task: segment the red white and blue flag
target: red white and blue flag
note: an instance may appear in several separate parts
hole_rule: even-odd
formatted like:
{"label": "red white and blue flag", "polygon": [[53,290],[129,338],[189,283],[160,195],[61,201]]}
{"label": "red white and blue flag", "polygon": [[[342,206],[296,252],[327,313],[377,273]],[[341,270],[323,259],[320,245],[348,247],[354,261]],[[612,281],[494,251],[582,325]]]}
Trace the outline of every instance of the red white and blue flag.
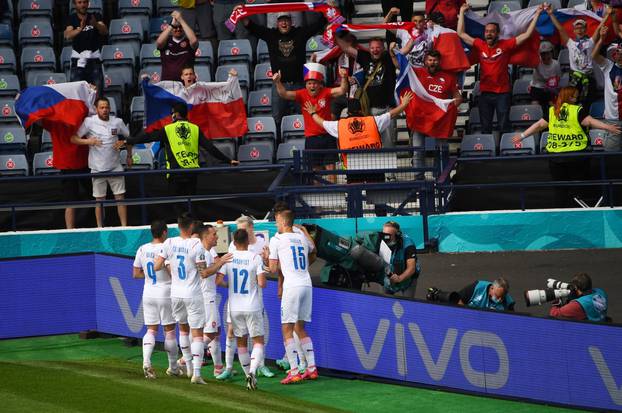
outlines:
{"label": "red white and blue flag", "polygon": [[164,81],[154,84],[149,83],[148,79],[143,80],[142,86],[144,91],[145,103],[146,131],[149,132],[160,129],[172,122],[171,115],[172,105],[177,102],[185,102],[188,106],[188,121],[197,124],[206,138],[241,137],[247,132],[247,123],[246,110],[237,76],[230,76],[227,82],[198,82],[186,89],[180,81]]}
{"label": "red white and blue flag", "polygon": [[[559,9],[554,11],[554,15],[564,28],[567,34],[572,38],[574,37],[573,32],[574,28],[573,26],[574,22],[580,19],[586,21],[586,34],[591,37],[602,20],[602,18],[592,11],[578,8],[568,8],[564,9]],[[543,13],[540,17],[536,28],[540,35],[555,44],[559,44],[559,36],[548,14]],[[605,44],[609,43],[614,40],[615,34],[611,26],[611,19],[606,24],[610,26],[605,40]]]}
{"label": "red white and blue flag", "polygon": [[418,78],[406,57],[399,53],[396,53],[399,64],[400,71],[395,90],[396,97],[396,101],[399,101],[398,97],[410,90],[415,94],[405,111],[408,129],[417,131],[431,137],[442,138],[452,137],[457,117],[457,109],[452,99],[440,99],[429,94]]}

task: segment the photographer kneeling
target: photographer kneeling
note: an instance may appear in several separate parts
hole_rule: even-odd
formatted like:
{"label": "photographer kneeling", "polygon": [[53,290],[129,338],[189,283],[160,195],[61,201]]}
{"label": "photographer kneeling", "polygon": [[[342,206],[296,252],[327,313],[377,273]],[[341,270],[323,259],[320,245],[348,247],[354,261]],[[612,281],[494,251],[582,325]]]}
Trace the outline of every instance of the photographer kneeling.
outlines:
{"label": "photographer kneeling", "polygon": [[480,280],[468,285],[458,292],[447,293],[435,288],[430,288],[426,297],[427,301],[435,301],[467,306],[472,308],[487,309],[498,311],[514,311],[515,302],[509,293],[509,283],[505,278],[500,277],[492,282]]}
{"label": "photographer kneeling", "polygon": [[385,241],[387,245],[391,250],[390,267],[390,274],[385,277],[384,282],[384,291],[388,294],[414,298],[415,294],[417,281],[420,271],[417,262],[416,246],[411,238],[401,232],[399,224],[393,221],[389,221],[384,224],[382,231],[387,237]]}
{"label": "photographer kneeling", "polygon": [[576,320],[603,321],[607,321],[607,295],[602,289],[596,288],[592,288],[592,281],[589,275],[585,273],[579,273],[572,278],[571,283],[574,287],[572,298],[567,304],[563,306],[561,300],[554,304],[549,313],[552,317]]}

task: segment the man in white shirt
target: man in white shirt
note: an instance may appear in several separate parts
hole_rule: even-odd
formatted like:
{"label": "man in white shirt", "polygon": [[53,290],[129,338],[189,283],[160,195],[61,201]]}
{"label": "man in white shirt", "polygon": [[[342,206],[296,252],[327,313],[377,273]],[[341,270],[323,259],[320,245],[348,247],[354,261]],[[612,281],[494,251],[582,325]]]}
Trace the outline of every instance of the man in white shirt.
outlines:
{"label": "man in white shirt", "polygon": [[[191,238],[193,219],[185,214],[178,218],[179,237],[166,239],[154,263],[154,269],[158,271],[164,268],[165,260],[169,260],[171,273],[171,296],[173,315],[179,325],[180,333],[180,345],[185,363],[186,373],[193,384],[206,384],[201,376],[201,369],[204,351],[203,330],[205,323],[205,311],[200,282],[200,278],[206,276],[206,267],[203,247],[199,239]],[[192,333],[192,344],[188,335]]]}
{"label": "man in white shirt", "polygon": [[[78,145],[89,145],[88,164],[92,174],[110,172],[123,172],[120,158],[119,150],[124,143],[121,137],[129,138],[129,131],[122,119],[110,115],[110,104],[108,98],[101,97],[96,100],[96,114],[86,118],[74,136],[71,137],[71,142]],[[125,181],[123,176],[113,177],[92,177],[93,197],[98,201],[102,201],[106,198],[108,186],[109,185],[116,200],[123,200],[125,192]],[[118,204],[117,208],[121,226],[127,226],[127,209],[126,205]],[[95,209],[97,227],[103,227],[102,205],[98,203]],[[127,164],[131,167],[131,147],[127,146]]]}
{"label": "man in white shirt", "polygon": [[[285,348],[291,368],[287,376],[281,383],[286,384],[296,383],[306,379],[314,380],[318,378],[318,373],[316,368],[312,341],[304,329],[305,322],[311,322],[312,304],[312,285],[308,268],[310,264],[309,255],[315,248],[314,244],[304,235],[293,232],[293,226],[294,216],[292,211],[283,211],[276,216],[276,222],[278,233],[270,240],[269,253],[269,265],[271,273],[276,274],[280,266],[282,274],[279,278],[279,290],[282,291],[281,316],[282,330]],[[294,330],[298,334],[308,365],[303,375],[299,373],[295,342],[293,338]]]}
{"label": "man in white shirt", "polygon": [[[260,256],[248,249],[249,243],[249,233],[243,229],[237,229],[233,234],[235,249],[232,261],[226,264],[219,270],[217,283],[221,284],[226,275],[229,292],[229,305],[231,321],[238,346],[238,356],[247,379],[247,390],[257,390],[256,373],[261,362],[264,358],[264,333],[263,302],[260,288],[265,288],[266,282],[263,260]],[[249,356],[247,345],[247,338],[250,334],[253,344],[252,352]]]}
{"label": "man in white shirt", "polygon": [[154,262],[161,250],[164,242],[167,238],[167,224],[162,220],[154,220],[151,225],[152,241],[141,246],[137,251],[133,266],[133,277],[144,279],[143,299],[142,299],[144,318],[144,322],[147,327],[147,331],[143,338],[143,371],[146,378],[155,379],[156,375],[151,363],[151,358],[155,345],[156,337],[159,325],[163,326],[165,337],[164,348],[168,355],[169,366],[165,373],[170,376],[178,376],[183,374],[177,364],[178,349],[175,333],[175,321],[172,314],[171,300],[170,296],[171,280],[170,274],[166,268],[156,271]]}
{"label": "man in white shirt", "polygon": [[529,93],[533,103],[538,104],[542,107],[543,115],[544,120],[548,120],[548,108],[552,100],[554,100],[559,90],[559,84],[561,76],[561,69],[558,61],[553,59],[553,53],[554,49],[553,44],[547,41],[542,41],[539,48],[540,58],[540,64],[535,68],[531,82],[530,80]]}

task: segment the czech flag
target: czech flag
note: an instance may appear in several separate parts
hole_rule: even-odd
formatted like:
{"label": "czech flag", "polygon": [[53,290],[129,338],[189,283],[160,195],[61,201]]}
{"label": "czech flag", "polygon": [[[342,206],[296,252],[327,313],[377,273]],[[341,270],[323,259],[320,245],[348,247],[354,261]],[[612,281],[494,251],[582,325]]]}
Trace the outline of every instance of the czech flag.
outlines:
{"label": "czech flag", "polygon": [[441,62],[441,68],[443,71],[454,72],[459,72],[467,70],[471,65],[463,48],[461,40],[455,31],[435,24],[430,30],[433,41],[433,47],[440,52],[442,57]]}
{"label": "czech flag", "polygon": [[49,131],[53,142],[54,160],[53,166],[58,169],[79,169],[87,166],[88,146],[81,146],[70,143],[70,137],[75,134],[87,115],[94,112],[93,106],[96,95],[96,91],[85,81],[81,81],[40,86],[30,87],[21,92],[15,103],[15,110],[23,127],[27,128],[36,122],[40,122],[43,128]]}
{"label": "czech flag", "polygon": [[[515,37],[526,31],[533,18],[537,11],[537,7],[531,7],[525,9],[504,13],[495,12],[482,17],[470,10],[465,13],[465,30],[471,37],[484,39],[484,29],[486,24],[494,22],[499,24],[501,32],[499,38],[504,39]],[[509,63],[527,67],[537,67],[540,62],[539,53],[540,35],[536,29],[531,37],[513,51]],[[471,54],[471,63],[478,63],[478,57]],[[539,23],[545,16],[548,17],[547,13],[542,13],[539,18]]]}
{"label": "czech flag", "polygon": [[[562,25],[569,37],[574,38],[574,29],[573,25],[575,21],[580,19],[585,21],[587,26],[587,35],[591,37],[602,20],[602,18],[593,12],[585,9],[565,8],[567,9],[558,9],[553,12],[555,16]],[[542,13],[538,21],[537,30],[543,37],[555,44],[560,44],[559,36],[548,14]],[[609,27],[607,35],[604,41],[606,45],[615,39],[615,34],[611,25],[611,19],[606,23]]]}
{"label": "czech flag", "polygon": [[173,81],[164,81],[154,84],[150,84],[148,79],[143,80],[142,86],[144,91],[145,103],[146,131],[149,132],[160,129],[172,122],[171,115],[171,106],[177,102],[185,102],[188,106],[188,120],[198,125],[203,134],[209,139],[228,137],[241,137],[247,133],[247,121],[246,110],[237,76],[230,76],[227,82],[198,82],[186,89],[181,82]]}
{"label": "czech flag", "polygon": [[396,102],[399,102],[398,97],[410,90],[414,93],[414,96],[406,109],[406,117],[408,129],[417,131],[431,137],[444,138],[452,137],[457,117],[457,109],[452,99],[440,99],[430,95],[421,83],[406,58],[402,54],[397,53],[400,71],[395,90]]}

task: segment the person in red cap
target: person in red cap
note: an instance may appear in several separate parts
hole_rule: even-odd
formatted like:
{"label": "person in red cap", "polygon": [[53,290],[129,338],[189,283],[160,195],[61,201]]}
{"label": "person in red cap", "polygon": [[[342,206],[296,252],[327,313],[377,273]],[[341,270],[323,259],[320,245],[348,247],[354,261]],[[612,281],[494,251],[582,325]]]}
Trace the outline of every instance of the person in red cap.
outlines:
{"label": "person in red cap", "polygon": [[[331,105],[331,100],[336,97],[344,95],[348,89],[348,77],[346,69],[340,69],[341,85],[335,88],[326,88],[324,85],[326,81],[326,70],[323,65],[316,63],[306,63],[303,68],[305,88],[292,91],[288,91],[282,83],[280,70],[272,76],[277,92],[282,99],[296,101],[302,108],[308,101],[317,108],[317,113],[323,118],[332,120]],[[313,121],[312,116],[306,112],[302,112],[305,124],[305,149],[330,149],[337,150],[337,140],[326,132],[322,126]],[[315,154],[309,159],[314,170],[324,169],[329,170],[334,170],[337,159],[337,153]]]}

